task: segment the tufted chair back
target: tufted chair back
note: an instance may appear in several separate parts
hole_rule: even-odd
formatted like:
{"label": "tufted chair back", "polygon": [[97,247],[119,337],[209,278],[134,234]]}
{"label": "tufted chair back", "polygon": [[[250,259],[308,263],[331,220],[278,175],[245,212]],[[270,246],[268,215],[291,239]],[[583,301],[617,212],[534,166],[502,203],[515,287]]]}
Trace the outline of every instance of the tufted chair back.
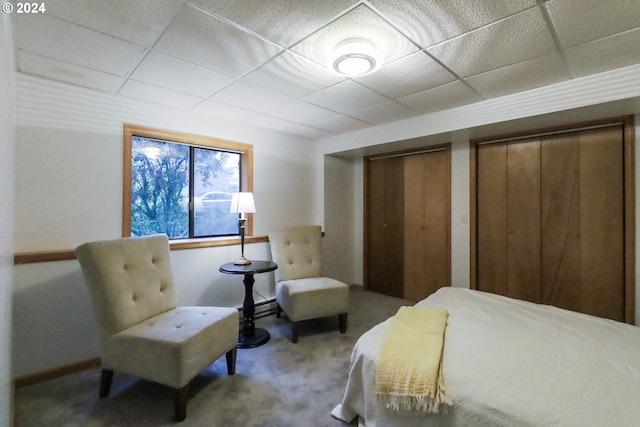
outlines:
{"label": "tufted chair back", "polygon": [[101,333],[102,341],[119,332],[135,325],[149,318],[165,312],[176,307],[174,283],[171,267],[168,240],[167,235],[153,235],[151,236],[127,238],[86,243],[76,248],[76,253],[89,289]]}
{"label": "tufted chair back", "polygon": [[279,267],[274,273],[276,283],[283,281],[317,277],[322,276],[322,236],[321,227],[317,225],[306,225],[293,227],[275,228],[269,231],[269,239],[273,260]]}
{"label": "tufted chair back", "polygon": [[317,225],[303,225],[299,226],[270,229],[269,238],[273,260],[278,264],[278,268],[275,272],[276,285],[275,290],[277,306],[277,318],[284,310],[292,324],[292,342],[298,342],[298,324],[303,321],[309,319],[338,315],[341,334],[346,332],[348,309],[349,287],[338,280],[322,276],[322,234],[321,227]]}

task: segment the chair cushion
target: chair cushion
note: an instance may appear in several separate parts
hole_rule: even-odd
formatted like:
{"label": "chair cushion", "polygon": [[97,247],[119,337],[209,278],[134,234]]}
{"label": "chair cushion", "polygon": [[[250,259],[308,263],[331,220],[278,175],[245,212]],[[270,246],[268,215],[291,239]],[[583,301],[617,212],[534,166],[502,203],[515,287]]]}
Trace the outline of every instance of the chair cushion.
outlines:
{"label": "chair cushion", "polygon": [[297,321],[340,314],[348,312],[349,286],[335,279],[324,277],[311,278],[283,281],[276,284],[276,299],[291,321]]}
{"label": "chair cushion", "polygon": [[237,344],[239,325],[239,314],[237,309],[222,307],[180,307],[148,319],[109,338],[103,342],[102,368],[118,371],[177,388],[184,386],[203,369]]}

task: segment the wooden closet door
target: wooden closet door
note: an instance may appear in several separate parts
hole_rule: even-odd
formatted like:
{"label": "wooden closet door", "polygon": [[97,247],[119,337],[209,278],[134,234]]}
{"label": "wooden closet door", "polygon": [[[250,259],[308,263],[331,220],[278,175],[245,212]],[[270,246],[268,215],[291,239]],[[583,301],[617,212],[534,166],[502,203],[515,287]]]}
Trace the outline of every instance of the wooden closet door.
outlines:
{"label": "wooden closet door", "polygon": [[365,159],[365,285],[368,290],[415,301],[423,299],[441,287],[451,286],[451,151],[448,145],[433,147],[419,153],[411,152],[396,153]]}
{"label": "wooden closet door", "polygon": [[407,156],[404,161],[404,193],[405,197],[404,226],[404,298],[413,301],[420,301],[440,288],[451,284],[450,237],[450,152],[445,150],[422,154]]}
{"label": "wooden closet door", "polygon": [[540,139],[527,140],[496,143],[481,145],[477,149],[477,289],[520,299],[536,302],[541,302],[540,177]]}
{"label": "wooden closet door", "polygon": [[576,311],[581,311],[580,297],[580,150],[578,133],[572,133],[543,138],[541,148],[541,280],[542,292],[540,302]]}
{"label": "wooden closet door", "polygon": [[507,149],[507,268],[508,273],[507,282],[507,296],[534,302],[541,302],[540,218],[540,141],[536,139],[527,141],[509,142]]}
{"label": "wooden closet door", "polygon": [[569,309],[621,321],[632,321],[632,294],[627,287],[635,284],[625,282],[626,237],[625,184],[625,129],[622,125],[596,128],[515,141],[493,143],[477,146],[476,189],[476,289]]}
{"label": "wooden closet door", "polygon": [[615,127],[582,132],[580,137],[580,243],[581,311],[588,313],[621,321],[625,321],[624,288],[624,218],[623,137],[621,128]]}
{"label": "wooden closet door", "polygon": [[367,289],[375,292],[398,297],[403,297],[403,262],[404,250],[403,239],[404,233],[403,158],[392,158],[369,160],[367,165],[366,245],[365,268],[365,280]]}
{"label": "wooden closet door", "polygon": [[476,209],[477,219],[477,289],[503,295],[507,295],[508,272],[507,263],[508,258],[507,239],[507,143],[493,143],[479,146],[477,150],[477,205]]}

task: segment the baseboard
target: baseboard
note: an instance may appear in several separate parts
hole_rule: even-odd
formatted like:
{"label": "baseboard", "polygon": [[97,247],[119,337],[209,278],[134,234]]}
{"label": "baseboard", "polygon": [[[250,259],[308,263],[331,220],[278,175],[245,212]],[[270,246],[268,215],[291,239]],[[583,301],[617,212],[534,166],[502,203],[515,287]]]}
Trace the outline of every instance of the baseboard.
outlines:
{"label": "baseboard", "polygon": [[255,307],[255,311],[254,318],[256,319],[276,314],[277,306],[275,299],[263,301],[261,303],[257,303]]}
{"label": "baseboard", "polygon": [[91,359],[85,360],[38,372],[18,377],[13,379],[14,389],[23,387],[46,381],[102,365],[101,364],[101,359],[97,357]]}

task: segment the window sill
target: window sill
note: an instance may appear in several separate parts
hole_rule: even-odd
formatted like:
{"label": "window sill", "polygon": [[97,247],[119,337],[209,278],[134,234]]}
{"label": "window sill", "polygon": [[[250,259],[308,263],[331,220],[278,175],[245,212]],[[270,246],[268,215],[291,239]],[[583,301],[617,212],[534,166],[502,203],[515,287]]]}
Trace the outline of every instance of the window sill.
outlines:
{"label": "window sill", "polygon": [[[46,251],[26,252],[14,254],[14,265],[71,260],[76,259],[75,254],[73,250],[55,250],[53,251]],[[170,240],[170,250],[180,250],[201,248],[238,245],[240,244],[240,237],[231,237],[215,238],[189,239]],[[268,242],[268,236],[245,236],[245,244]]]}

